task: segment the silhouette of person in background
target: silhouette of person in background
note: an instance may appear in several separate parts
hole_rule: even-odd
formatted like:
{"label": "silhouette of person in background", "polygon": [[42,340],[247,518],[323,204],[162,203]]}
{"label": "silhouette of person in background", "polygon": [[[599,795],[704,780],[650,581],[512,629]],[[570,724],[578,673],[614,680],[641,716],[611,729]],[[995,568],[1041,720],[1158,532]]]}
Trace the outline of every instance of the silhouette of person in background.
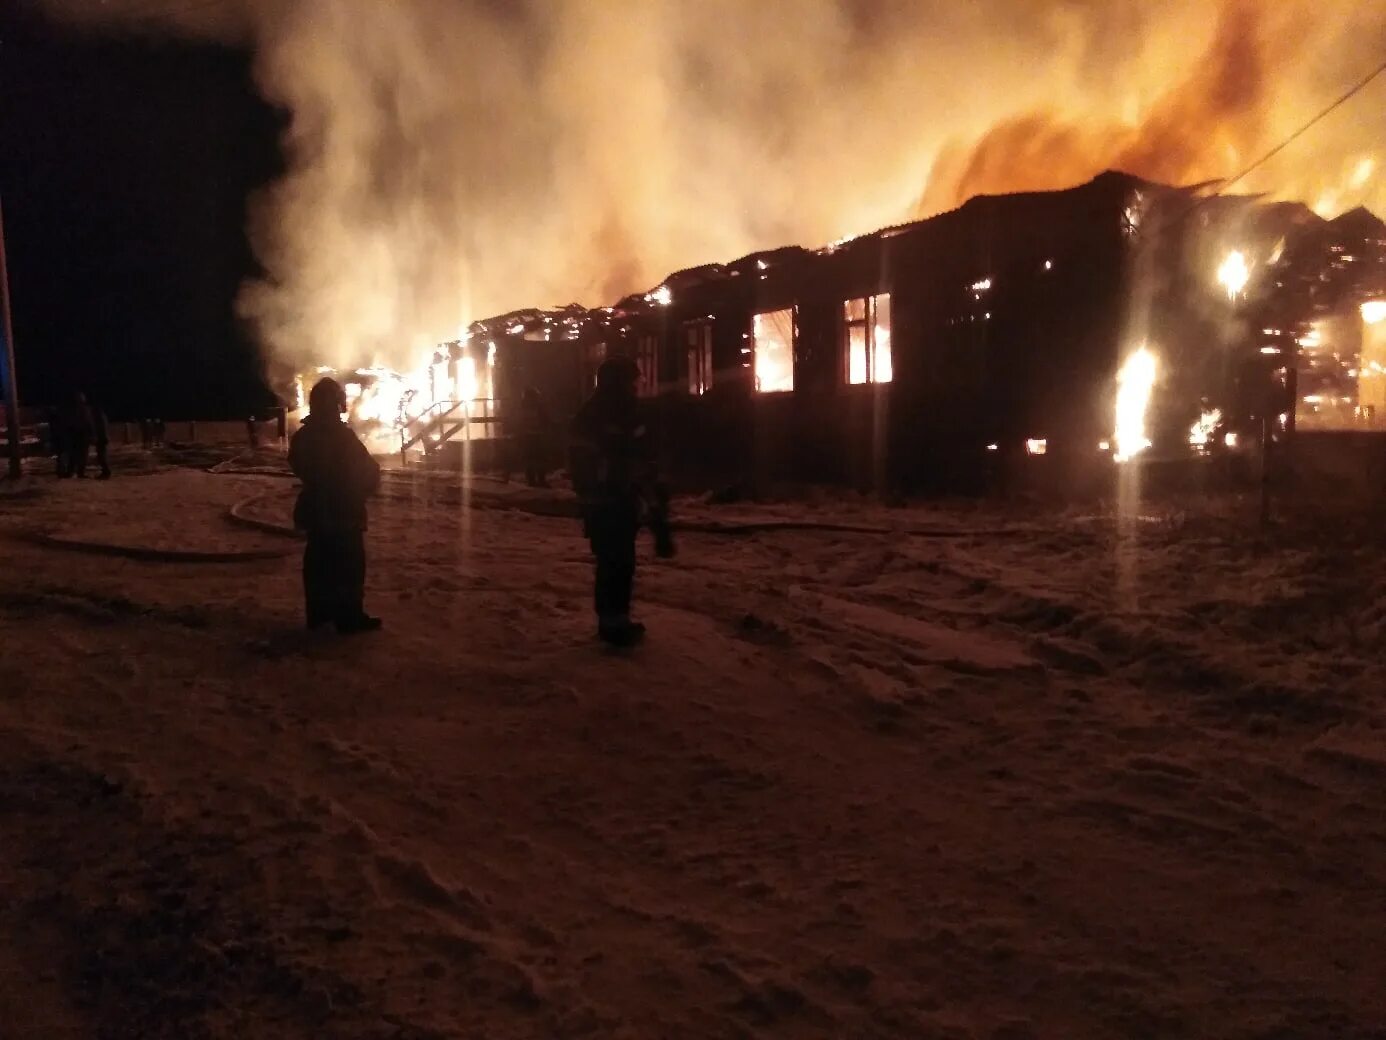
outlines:
{"label": "silhouette of person in background", "polygon": [[303,569],[307,624],[310,630],[331,622],[341,633],[358,633],[381,628],[381,620],[366,614],[363,606],[366,565],[364,535],[367,525],[366,501],[379,485],[380,467],[342,417],[348,406],[342,386],[329,377],[316,382],[309,395],[310,412],[291,440],[288,455],[290,466],[303,485],[294,509],[294,525],[307,533]]}
{"label": "silhouette of person in background", "polygon": [[528,387],[523,393],[520,406],[520,443],[527,483],[530,487],[547,487],[546,440],[549,424],[549,418],[541,396],[536,388]]}
{"label": "silhouette of person in background", "polygon": [[657,555],[670,557],[675,553],[667,522],[667,499],[656,480],[652,439],[639,415],[637,389],[639,374],[634,361],[624,357],[611,357],[598,368],[596,389],[572,421],[571,469],[574,487],[581,503],[584,527],[595,557],[594,606],[597,614],[599,639],[615,646],[631,646],[644,638],[645,626],[630,616],[636,560],[636,536],[641,523],[642,504],[646,511],[646,521],[655,533]]}
{"label": "silhouette of person in background", "polygon": [[67,454],[66,474],[85,479],[87,461],[93,434],[92,416],[83,393],[76,392],[66,409],[62,421],[64,429],[63,436]]}
{"label": "silhouette of person in background", "polygon": [[93,403],[88,406],[96,459],[100,469],[99,479],[110,479],[112,474],[109,463],[109,423],[108,418],[99,404]]}

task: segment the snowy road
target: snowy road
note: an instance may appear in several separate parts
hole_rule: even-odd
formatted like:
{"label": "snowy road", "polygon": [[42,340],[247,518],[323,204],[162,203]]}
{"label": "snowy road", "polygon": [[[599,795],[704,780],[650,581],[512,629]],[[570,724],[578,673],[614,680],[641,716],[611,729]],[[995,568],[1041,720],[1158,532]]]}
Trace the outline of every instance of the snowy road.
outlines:
{"label": "snowy road", "polygon": [[876,512],[870,519],[895,533],[771,532],[737,538],[689,533],[672,564],[645,559],[638,590],[652,638],[628,657],[600,651],[590,639],[587,553],[572,521],[442,504],[427,488],[374,506],[368,603],[389,627],[359,641],[300,634],[296,557],[236,563],[167,563],[78,555],[4,536],[31,528],[104,534],[109,540],[206,550],[293,547],[222,521],[231,502],[284,488],[271,478],[178,470],[98,485],[43,483],[41,495],[0,499],[0,828],[0,1018],[16,1036],[795,1038],[1386,1037],[1386,685],[1378,647],[1386,619],[1386,570],[1374,545],[1258,547],[1223,520],[1134,526],[1035,518],[1035,533],[939,539],[903,534],[912,523],[1005,526],[980,512]]}

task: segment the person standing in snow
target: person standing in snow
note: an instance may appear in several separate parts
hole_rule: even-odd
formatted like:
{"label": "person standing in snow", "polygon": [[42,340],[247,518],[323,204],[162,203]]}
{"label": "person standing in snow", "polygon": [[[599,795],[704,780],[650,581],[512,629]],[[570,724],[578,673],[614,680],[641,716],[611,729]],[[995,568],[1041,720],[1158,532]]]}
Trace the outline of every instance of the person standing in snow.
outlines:
{"label": "person standing in snow", "polygon": [[109,421],[104,411],[98,403],[92,403],[89,407],[89,412],[97,462],[100,468],[99,479],[110,479],[112,474],[109,463]]}
{"label": "person standing in snow", "polygon": [[63,415],[64,439],[67,454],[66,475],[85,478],[87,461],[93,434],[92,416],[84,394],[76,392]]}
{"label": "person standing in snow", "polygon": [[523,393],[520,405],[520,443],[528,486],[538,488],[547,487],[547,466],[544,459],[549,422],[548,415],[538,390],[529,386]]}
{"label": "person standing in snow", "polygon": [[651,439],[639,415],[637,392],[638,369],[634,362],[622,356],[606,359],[598,369],[596,390],[581,408],[571,424],[571,470],[574,486],[581,504],[584,529],[595,558],[594,602],[600,639],[614,646],[630,646],[642,639],[646,628],[630,616],[633,583],[636,566],[636,536],[641,523],[642,505],[646,510],[646,521],[656,534],[656,550],[661,557],[672,557],[674,549],[663,510],[667,499],[657,483]]}
{"label": "person standing in snow", "polygon": [[367,522],[366,500],[379,487],[380,467],[342,417],[348,407],[344,390],[335,380],[324,377],[313,386],[309,396],[310,412],[290,442],[288,457],[291,468],[303,485],[294,510],[294,524],[308,535],[303,564],[307,624],[310,630],[331,622],[342,633],[356,633],[380,629],[381,619],[367,615],[363,605],[366,564],[364,538]]}

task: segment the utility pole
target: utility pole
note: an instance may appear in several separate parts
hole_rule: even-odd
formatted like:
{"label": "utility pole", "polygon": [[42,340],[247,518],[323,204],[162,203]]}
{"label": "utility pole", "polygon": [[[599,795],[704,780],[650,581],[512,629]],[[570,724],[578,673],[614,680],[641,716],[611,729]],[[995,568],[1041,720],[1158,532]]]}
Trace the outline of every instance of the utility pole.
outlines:
{"label": "utility pole", "polygon": [[0,205],[0,320],[4,321],[0,328],[0,333],[4,339],[4,353],[0,357],[0,376],[3,380],[5,391],[5,408],[9,454],[9,476],[13,481],[22,477],[22,447],[20,441],[20,428],[14,343],[5,248],[5,240],[2,203]]}

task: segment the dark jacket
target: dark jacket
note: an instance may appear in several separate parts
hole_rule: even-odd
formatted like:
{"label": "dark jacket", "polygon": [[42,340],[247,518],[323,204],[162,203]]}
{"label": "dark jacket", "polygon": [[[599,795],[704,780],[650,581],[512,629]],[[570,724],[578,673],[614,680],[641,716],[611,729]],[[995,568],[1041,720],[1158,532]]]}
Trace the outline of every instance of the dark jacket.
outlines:
{"label": "dark jacket", "polygon": [[92,411],[85,402],[71,402],[60,412],[60,421],[63,427],[64,440],[70,443],[90,443],[93,433]]}
{"label": "dark jacket", "polygon": [[105,445],[109,443],[109,424],[108,419],[103,410],[97,406],[89,406],[89,412],[94,442],[98,445]]}
{"label": "dark jacket", "polygon": [[303,485],[294,510],[294,526],[313,534],[347,534],[365,530],[367,525],[366,500],[379,487],[380,467],[350,427],[335,416],[324,419],[310,413],[289,444],[289,464]]}
{"label": "dark jacket", "polygon": [[575,490],[585,505],[639,498],[653,482],[655,474],[652,438],[640,415],[636,399],[598,390],[582,405],[570,426],[571,447],[570,470]]}

